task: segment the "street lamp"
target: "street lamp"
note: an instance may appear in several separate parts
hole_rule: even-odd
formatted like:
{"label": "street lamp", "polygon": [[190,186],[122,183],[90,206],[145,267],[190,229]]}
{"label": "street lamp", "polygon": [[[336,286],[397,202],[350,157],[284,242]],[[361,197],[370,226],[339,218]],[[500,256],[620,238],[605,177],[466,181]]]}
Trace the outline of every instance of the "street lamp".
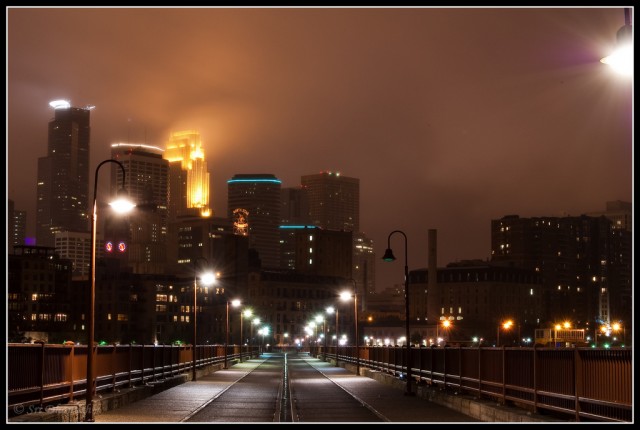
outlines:
{"label": "street lamp", "polygon": [[[354,312],[355,334],[355,343],[356,361],[356,365],[357,373],[359,376],[360,372],[359,347],[358,322],[357,292],[357,285],[355,279],[352,278],[348,280],[353,283]],[[348,293],[342,293],[343,300],[347,300],[352,296]]]}
{"label": "street lamp", "polygon": [[251,321],[250,328],[250,342],[252,346],[253,344],[253,326],[256,325],[260,324],[260,320],[259,318],[255,318]]}
{"label": "street lamp", "polygon": [[95,350],[94,351],[95,287],[95,274],[97,218],[97,195],[98,173],[101,166],[107,163],[115,163],[120,166],[122,173],[122,182],[123,186],[116,201],[109,203],[117,213],[126,213],[135,207],[135,204],[128,200],[123,195],[127,193],[124,189],[126,170],[121,162],[111,159],[100,162],[95,171],[91,233],[90,270],[90,296],[88,316],[87,372],[86,405],[85,422],[94,422],[93,404],[94,384],[93,366]]}
{"label": "street lamp", "polygon": [[[449,331],[448,331],[451,327],[451,325],[452,325],[450,320],[447,319],[442,321],[442,328],[446,331],[447,331],[447,339],[449,339]],[[436,332],[436,341],[439,345],[438,331],[437,329]],[[445,346],[447,343],[448,342],[445,342]]]}
{"label": "street lamp", "polygon": [[400,233],[404,237],[405,249],[405,264],[404,268],[405,282],[405,321],[407,354],[407,378],[406,391],[405,395],[416,395],[412,391],[411,386],[412,378],[411,374],[412,370],[412,363],[410,339],[410,328],[409,305],[409,275],[408,266],[407,237],[405,233],[399,230],[395,230],[390,233],[388,237],[388,246],[382,259],[387,262],[394,262],[396,259],[390,246],[390,242],[391,236],[395,233]]}
{"label": "street lamp", "polygon": [[502,327],[506,330],[510,329],[513,324],[513,322],[512,320],[508,320],[498,325],[497,330],[497,338],[496,347],[499,347],[500,345],[499,338],[500,332],[500,328]]}
{"label": "street lamp", "polygon": [[251,309],[247,309],[243,312],[241,312],[241,324],[240,328],[241,336],[241,353],[240,360],[242,363],[242,353],[244,349],[244,341],[243,324],[243,320],[244,316],[249,317],[253,316],[252,315],[252,311]]}
{"label": "street lamp", "polygon": [[225,352],[224,357],[224,369],[228,368],[227,362],[228,358],[228,353],[229,333],[229,307],[230,303],[233,307],[237,307],[241,305],[240,300],[236,299],[232,300],[231,302],[227,298],[226,305],[226,325],[225,344],[224,348]]}
{"label": "street lamp", "polygon": [[618,322],[616,322],[612,324],[611,328],[614,333],[618,333],[621,329],[623,332],[623,346],[625,346],[626,342],[626,330],[624,325]]}
{"label": "street lamp", "polygon": [[264,341],[265,335],[268,336],[270,332],[270,330],[268,326],[265,326],[261,328],[258,333],[262,335],[261,350],[264,346]]}
{"label": "street lamp", "polygon": [[[322,323],[322,334],[324,339],[326,339],[326,330],[325,319],[323,314],[321,314],[316,316],[315,320],[318,324]],[[326,358],[326,349],[324,352],[325,360]],[[316,343],[317,345],[317,340]]]}
{"label": "street lamp", "polygon": [[[331,306],[330,306],[326,308],[326,314],[333,314],[335,311],[335,309]],[[326,331],[325,333],[325,340],[324,338],[325,346],[325,362],[327,359],[327,354],[326,356],[327,347],[327,343],[328,341]],[[336,319],[336,333],[337,331],[337,317]],[[337,357],[337,352],[336,355]]]}
{"label": "street lamp", "polygon": [[625,25],[620,28],[616,34],[617,46],[614,52],[610,55],[601,59],[601,62],[610,66],[617,72],[624,75],[631,76],[633,72],[633,34],[630,16],[630,8],[624,8],[625,20]]}
{"label": "street lamp", "polygon": [[[193,344],[192,367],[192,381],[196,381],[196,356],[197,334],[197,294],[198,290],[197,279],[197,261],[203,260],[209,263],[205,257],[197,257],[193,259],[194,269],[194,284],[193,307]],[[202,283],[207,287],[215,282],[215,275],[211,272],[207,272],[201,276]]]}

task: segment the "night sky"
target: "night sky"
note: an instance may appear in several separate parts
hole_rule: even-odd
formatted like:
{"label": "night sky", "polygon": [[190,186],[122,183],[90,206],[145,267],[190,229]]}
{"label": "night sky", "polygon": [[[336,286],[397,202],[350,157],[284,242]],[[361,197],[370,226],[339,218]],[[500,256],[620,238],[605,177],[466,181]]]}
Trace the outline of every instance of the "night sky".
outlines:
{"label": "night sky", "polygon": [[[35,233],[37,158],[47,155],[47,123],[54,117],[48,101],[63,98],[76,107],[92,105],[91,178],[99,161],[110,158],[110,144],[120,142],[143,143],[164,147],[170,132],[191,129],[200,131],[212,180],[212,206],[215,216],[226,216],[227,180],[239,173],[272,173],[282,180],[282,187],[298,187],[301,176],[329,170],[360,179],[360,227],[374,242],[377,254],[377,290],[403,282],[404,240],[399,234],[391,238],[397,261],[393,264],[381,262],[390,231],[401,230],[408,236],[408,269],[426,268],[428,229],[438,230],[438,266],[465,259],[490,259],[490,220],[513,214],[524,217],[577,215],[604,210],[606,201],[632,201],[633,81],[616,74],[598,61],[615,47],[617,30],[625,24],[622,7],[536,8],[11,8],[7,8],[7,193],[17,209],[28,211],[28,236]],[[101,171],[99,196],[108,184],[108,170]]]}

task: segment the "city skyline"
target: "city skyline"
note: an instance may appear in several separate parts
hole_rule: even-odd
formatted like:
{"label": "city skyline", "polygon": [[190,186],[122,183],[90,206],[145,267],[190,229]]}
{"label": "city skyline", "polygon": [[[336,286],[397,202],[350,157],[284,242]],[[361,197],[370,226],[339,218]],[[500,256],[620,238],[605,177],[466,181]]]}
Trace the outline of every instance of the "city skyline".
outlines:
{"label": "city skyline", "polygon": [[[438,229],[438,266],[465,259],[490,259],[490,221],[513,213],[524,217],[577,215],[604,210],[606,201],[632,201],[632,80],[615,75],[598,60],[615,46],[616,31],[624,24],[623,7],[527,8],[19,8],[7,8],[7,191],[17,210],[27,210],[29,236],[34,236],[37,158],[46,156],[47,124],[54,115],[48,101],[65,98],[74,106],[96,105],[91,117],[91,178],[99,161],[109,158],[111,144],[121,142],[140,143],[163,147],[171,132],[194,129],[200,131],[211,177],[211,203],[214,216],[226,215],[226,182],[236,174],[261,172],[276,175],[285,187],[298,187],[302,176],[330,169],[360,180],[360,230],[373,239],[377,258],[377,290],[403,283],[403,267],[381,262],[389,232],[402,229],[408,236],[409,270],[427,267],[427,230]],[[396,236],[390,244],[401,261],[403,244]]]}

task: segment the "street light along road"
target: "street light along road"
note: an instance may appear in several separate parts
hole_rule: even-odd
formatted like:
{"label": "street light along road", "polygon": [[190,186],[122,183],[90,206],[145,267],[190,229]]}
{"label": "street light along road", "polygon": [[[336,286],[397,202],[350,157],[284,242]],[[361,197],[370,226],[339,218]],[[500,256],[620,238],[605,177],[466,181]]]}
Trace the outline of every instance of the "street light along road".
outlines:
{"label": "street light along road", "polygon": [[97,201],[98,175],[100,167],[107,163],[116,163],[120,168],[122,172],[122,187],[116,200],[109,205],[119,214],[128,212],[134,208],[136,204],[125,198],[126,192],[124,188],[126,171],[122,163],[116,160],[108,159],[101,162],[97,167],[95,171],[91,233],[90,270],[90,299],[88,317],[87,367],[87,378],[86,401],[85,422],[94,422],[93,403],[93,397],[95,386],[93,371],[93,366],[95,351],[94,347],[95,293],[95,287],[96,249],[97,241],[96,237],[97,229]]}
{"label": "street light along road", "polygon": [[405,343],[407,348],[407,382],[405,395],[416,395],[412,391],[411,385],[412,379],[412,362],[410,338],[409,295],[409,280],[407,242],[408,242],[406,234],[398,229],[390,233],[388,237],[388,246],[382,259],[387,262],[394,262],[396,259],[390,246],[390,241],[392,234],[399,233],[404,237],[405,251],[405,264],[404,268],[405,280],[405,317],[406,339]]}
{"label": "street light along road", "polygon": [[229,332],[229,309],[230,303],[234,307],[238,307],[242,304],[239,299],[235,299],[230,301],[227,298],[226,305],[226,327],[224,353],[224,369],[228,369],[228,354]]}
{"label": "street light along road", "polygon": [[[204,257],[197,257],[193,259],[194,267],[194,285],[193,308],[193,344],[192,367],[192,381],[196,381],[196,363],[197,359],[196,356],[197,334],[197,294],[198,290],[197,279],[197,261],[204,260],[209,264],[208,260]],[[215,282],[215,275],[211,272],[206,272],[201,277],[202,282],[206,288],[207,287]]]}

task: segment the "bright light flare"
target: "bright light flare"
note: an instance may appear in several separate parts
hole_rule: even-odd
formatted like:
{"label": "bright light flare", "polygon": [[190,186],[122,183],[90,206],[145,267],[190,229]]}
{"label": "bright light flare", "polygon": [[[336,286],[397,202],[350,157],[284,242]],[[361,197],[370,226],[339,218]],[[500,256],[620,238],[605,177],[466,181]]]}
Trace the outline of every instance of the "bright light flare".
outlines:
{"label": "bright light flare", "polygon": [[617,48],[610,56],[608,56],[599,60],[604,64],[611,66],[615,72],[625,76],[631,76],[633,72],[633,50],[631,44]]}
{"label": "bright light flare", "polygon": [[131,211],[136,205],[135,203],[125,197],[119,197],[108,204],[113,208],[116,213],[123,214]]}
{"label": "bright light flare", "polygon": [[201,275],[201,283],[205,285],[206,286],[211,285],[215,282],[216,278],[214,273],[210,272],[208,272]]}

